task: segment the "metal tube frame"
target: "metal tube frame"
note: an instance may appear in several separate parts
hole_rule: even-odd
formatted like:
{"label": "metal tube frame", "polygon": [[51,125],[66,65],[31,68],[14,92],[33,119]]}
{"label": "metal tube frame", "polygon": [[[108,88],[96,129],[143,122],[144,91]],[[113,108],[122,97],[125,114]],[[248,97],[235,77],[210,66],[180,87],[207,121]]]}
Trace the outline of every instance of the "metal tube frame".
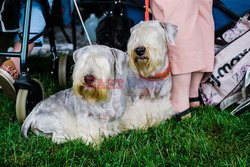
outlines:
{"label": "metal tube frame", "polygon": [[[31,85],[31,78],[30,76],[27,72],[27,66],[26,61],[28,54],[28,44],[33,42],[41,36],[45,34],[46,33],[48,33],[49,38],[50,48],[52,54],[52,58],[54,62],[53,65],[53,71],[55,66],[55,62],[59,57],[56,49],[55,42],[54,31],[50,17],[49,5],[44,0],[40,1],[43,3],[44,7],[44,13],[46,22],[46,26],[44,31],[40,33],[33,37],[33,38],[29,39],[30,31],[30,24],[32,8],[32,1],[34,0],[26,0],[24,18],[23,35],[21,35],[22,43],[20,52],[0,52],[0,57],[20,57],[20,65],[21,73],[18,78],[15,82],[14,85],[16,89],[20,89],[20,88],[24,89],[28,89]],[[76,48],[76,43],[75,34],[74,33],[73,37],[74,48]],[[72,32],[75,33],[75,30]]]}
{"label": "metal tube frame", "polygon": [[19,76],[19,77],[14,84],[15,86],[15,88],[29,89],[31,85],[31,77],[28,75],[27,70],[26,60],[28,53],[28,47],[29,37],[30,25],[32,6],[32,0],[27,0],[26,2],[24,19],[23,34],[21,49],[20,56],[20,65],[21,73]]}

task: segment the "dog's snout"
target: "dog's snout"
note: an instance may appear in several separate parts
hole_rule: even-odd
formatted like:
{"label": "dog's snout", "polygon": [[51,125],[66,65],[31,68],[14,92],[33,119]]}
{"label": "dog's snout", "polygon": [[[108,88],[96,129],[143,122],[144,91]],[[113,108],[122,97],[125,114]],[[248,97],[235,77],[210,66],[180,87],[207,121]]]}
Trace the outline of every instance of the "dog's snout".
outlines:
{"label": "dog's snout", "polygon": [[144,54],[146,50],[146,48],[144,47],[137,47],[135,50],[136,54],[139,56],[145,55]]}
{"label": "dog's snout", "polygon": [[88,74],[84,76],[84,79],[85,83],[89,84],[88,85],[92,84],[95,80],[95,79],[94,75],[90,74]]}

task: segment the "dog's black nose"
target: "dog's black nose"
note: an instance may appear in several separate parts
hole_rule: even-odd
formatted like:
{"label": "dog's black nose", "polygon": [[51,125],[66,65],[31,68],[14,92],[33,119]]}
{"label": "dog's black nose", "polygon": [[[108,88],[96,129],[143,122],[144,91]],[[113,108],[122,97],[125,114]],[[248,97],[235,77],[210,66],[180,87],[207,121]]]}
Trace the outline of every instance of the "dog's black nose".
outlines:
{"label": "dog's black nose", "polygon": [[92,74],[88,74],[84,76],[84,80],[87,85],[91,85],[95,80],[95,78]]}
{"label": "dog's black nose", "polygon": [[146,48],[144,47],[137,47],[135,50],[136,54],[139,56],[140,56],[144,55]]}

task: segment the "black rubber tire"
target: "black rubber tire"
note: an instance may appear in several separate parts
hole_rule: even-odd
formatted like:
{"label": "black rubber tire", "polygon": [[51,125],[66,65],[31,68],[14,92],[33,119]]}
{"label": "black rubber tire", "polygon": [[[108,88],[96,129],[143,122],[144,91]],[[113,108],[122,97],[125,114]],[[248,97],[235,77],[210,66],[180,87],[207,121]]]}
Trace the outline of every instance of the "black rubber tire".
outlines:
{"label": "black rubber tire", "polygon": [[30,89],[19,89],[17,94],[16,103],[16,114],[18,122],[22,123],[25,119],[26,117],[39,102],[44,99],[44,90],[42,85],[39,80],[35,79],[32,79],[32,81]]}
{"label": "black rubber tire", "polygon": [[72,68],[71,70],[72,62],[72,57],[69,55],[65,54],[61,54],[59,58],[58,65],[58,76],[59,86],[64,89],[68,87],[69,83],[71,80]]}

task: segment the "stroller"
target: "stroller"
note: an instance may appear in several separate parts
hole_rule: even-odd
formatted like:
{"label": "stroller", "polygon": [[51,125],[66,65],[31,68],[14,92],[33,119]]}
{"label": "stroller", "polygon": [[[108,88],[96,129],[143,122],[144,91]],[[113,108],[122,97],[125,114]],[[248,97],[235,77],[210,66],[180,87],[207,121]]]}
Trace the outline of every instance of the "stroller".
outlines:
{"label": "stroller", "polygon": [[215,25],[216,37],[220,36],[223,32],[231,27],[242,17],[247,13],[250,13],[250,1],[248,0],[214,0],[213,3],[213,14]]}
{"label": "stroller", "polygon": [[[44,8],[44,14],[46,22],[45,30],[31,39],[29,39],[29,35],[32,4],[32,0],[26,0],[24,23],[23,32],[20,36],[21,36],[22,48],[20,52],[0,52],[0,62],[2,57],[20,57],[20,61],[21,73],[18,78],[14,83],[12,88],[16,91],[12,94],[14,98],[12,100],[16,102],[16,114],[18,122],[22,122],[26,117],[26,113],[29,113],[37,103],[43,100],[44,96],[43,87],[39,80],[32,78],[28,73],[26,59],[28,52],[28,44],[34,41],[44,34],[48,35],[50,46],[50,50],[52,55],[53,65],[52,71],[58,78],[60,86],[65,88],[69,79],[70,75],[70,67],[71,65],[70,56],[64,54],[60,56],[56,48],[55,42],[53,25],[51,20],[53,13],[53,8],[51,12],[47,0],[41,0],[42,4]],[[0,20],[0,32],[9,33],[17,33],[19,28],[17,16],[19,11],[19,1],[13,0],[4,0],[0,2],[1,9],[0,14],[2,16]],[[143,5],[139,4],[134,0],[118,1],[114,0],[108,1],[84,1],[79,1],[80,6],[86,9],[87,4],[90,4],[96,7],[95,3],[96,4],[100,5],[100,3],[105,7],[106,5],[107,9],[103,9],[103,11],[116,12],[121,15],[125,13],[124,11],[115,11],[115,9],[124,9],[123,6],[126,5],[130,5],[130,6],[143,9]],[[76,36],[75,17],[77,11],[81,21],[83,24],[83,20],[76,4],[75,3],[76,8],[73,9],[72,15],[72,42],[70,40],[66,33],[62,27],[60,27],[68,43],[72,43],[73,42],[73,50],[77,49],[76,48]],[[1,11],[8,7],[12,9],[10,13],[8,10]],[[58,2],[60,0],[54,0],[54,3]],[[8,24],[8,20],[13,21]],[[6,19],[8,15],[10,18]],[[87,16],[83,14],[83,17]],[[7,91],[6,93],[11,93]],[[96,10],[95,8],[92,9]]]}
{"label": "stroller", "polygon": [[[32,0],[27,0],[26,2],[24,20],[23,33],[19,34],[21,41],[22,48],[20,52],[7,52],[5,47],[2,51],[6,51],[5,52],[0,52],[0,58],[7,57],[20,57],[20,69],[21,73],[18,78],[18,79],[14,81],[9,80],[13,78],[6,78],[7,81],[14,82],[11,86],[11,90],[15,90],[15,92],[7,90],[2,90],[11,97],[11,100],[15,101],[16,109],[16,114],[18,122],[22,122],[25,118],[27,113],[32,110],[34,106],[44,98],[44,93],[42,84],[38,80],[33,78],[29,75],[26,62],[26,58],[28,54],[28,44],[31,43],[43,35],[47,35],[49,39],[50,49],[52,57],[53,62],[52,73],[58,74],[59,84],[63,85],[67,80],[67,68],[68,56],[64,55],[60,56],[56,49],[54,33],[54,24],[52,24],[53,10],[51,11],[47,0],[42,0],[41,3],[44,9],[43,14],[45,19],[46,25],[45,29],[40,33],[29,39],[30,29],[30,25],[32,5]],[[4,34],[6,33],[8,34],[17,33],[19,29],[19,20],[17,17],[19,13],[20,1],[12,0],[4,0],[0,2],[1,9],[0,14],[0,20],[1,24],[0,28],[0,32]],[[72,18],[72,30],[73,42],[74,48],[76,48],[75,25],[74,18]],[[59,26],[65,37],[68,43],[72,43],[63,28],[63,25],[59,25]],[[54,0],[53,7],[57,5],[54,4],[61,2],[57,0]]]}

